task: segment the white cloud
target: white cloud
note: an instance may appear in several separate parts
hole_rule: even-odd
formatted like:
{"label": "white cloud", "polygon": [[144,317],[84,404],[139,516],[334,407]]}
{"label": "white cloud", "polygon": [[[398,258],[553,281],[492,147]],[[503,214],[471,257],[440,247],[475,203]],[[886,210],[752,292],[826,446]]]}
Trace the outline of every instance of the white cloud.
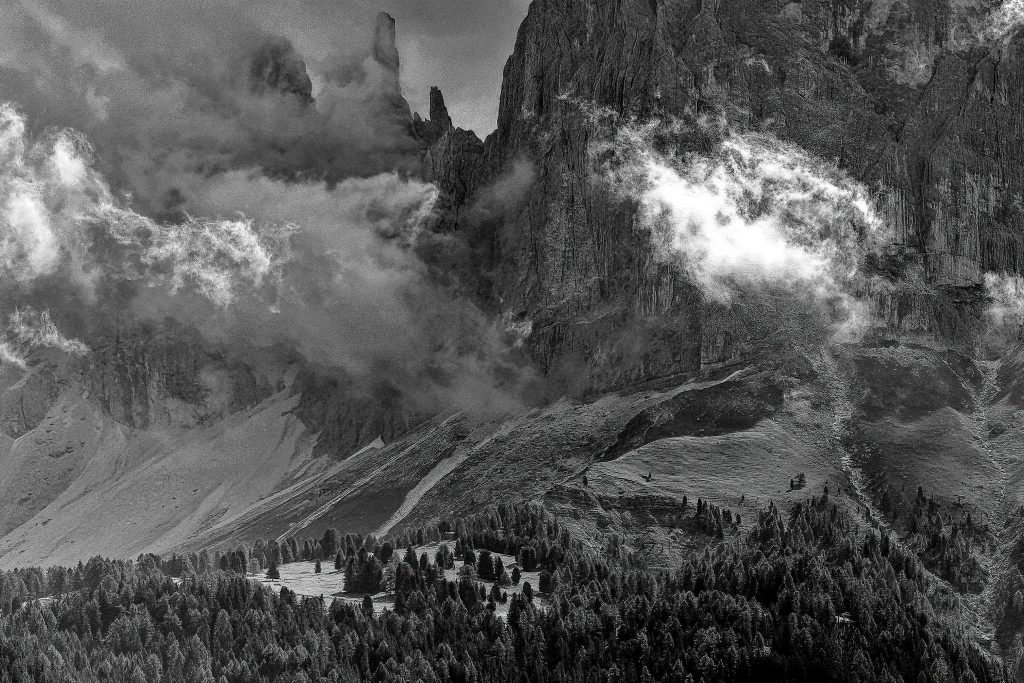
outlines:
{"label": "white cloud", "polygon": [[190,285],[220,307],[229,305],[237,288],[258,286],[271,271],[275,260],[270,241],[244,216],[228,220],[189,219],[179,224],[162,224],[122,206],[99,174],[92,168],[91,150],[86,141],[73,131],[64,130],[33,141],[27,136],[24,118],[9,104],[0,105],[0,154],[3,164],[0,168],[0,275],[24,281],[51,274],[64,262],[77,265],[80,284],[88,286],[91,273],[101,266],[94,262],[90,229],[98,224],[106,235],[126,248],[133,264],[155,284],[165,283],[174,291]]}
{"label": "white cloud", "polygon": [[865,189],[830,165],[796,148],[768,136],[728,134],[711,155],[676,157],[657,151],[649,139],[658,124],[646,127],[624,126],[611,143],[603,143],[604,151],[614,150],[613,161],[604,168],[605,177],[620,191],[639,200],[646,226],[650,227],[664,258],[679,259],[691,278],[712,299],[728,304],[736,288],[752,288],[764,283],[803,294],[830,297],[842,295],[846,284],[856,273],[861,255],[888,237]]}
{"label": "white cloud", "polygon": [[9,317],[7,326],[0,337],[0,362],[5,362],[21,367],[26,367],[26,355],[32,351],[43,348],[53,349],[75,356],[82,356],[88,353],[88,348],[80,341],[68,338],[63,335],[52,320],[48,311],[38,311],[30,307],[16,308]]}
{"label": "white cloud", "polygon": [[1005,0],[986,21],[986,37],[993,39],[1002,39],[1008,37],[1024,25],[1024,0]]}

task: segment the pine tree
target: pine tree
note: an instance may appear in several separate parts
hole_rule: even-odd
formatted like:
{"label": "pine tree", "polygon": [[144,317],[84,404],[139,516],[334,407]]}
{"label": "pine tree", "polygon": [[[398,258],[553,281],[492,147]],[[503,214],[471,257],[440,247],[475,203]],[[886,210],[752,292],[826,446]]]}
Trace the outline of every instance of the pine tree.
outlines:
{"label": "pine tree", "polygon": [[321,561],[318,557],[315,561],[314,572],[319,575],[322,571]]}
{"label": "pine tree", "polygon": [[495,578],[495,568],[491,552],[487,550],[481,550],[478,554],[476,560],[478,574],[481,579],[489,581]]}
{"label": "pine tree", "polygon": [[339,535],[337,529],[331,528],[325,531],[321,540],[321,550],[325,558],[333,556],[338,550],[338,544]]}
{"label": "pine tree", "polygon": [[389,542],[385,542],[379,549],[379,558],[381,563],[385,565],[389,563],[394,553],[394,546]]}
{"label": "pine tree", "polygon": [[356,582],[355,565],[355,561],[350,558],[346,563],[344,571],[344,590],[347,592],[353,592],[356,590],[355,586]]}
{"label": "pine tree", "polygon": [[539,589],[541,593],[549,594],[553,592],[555,584],[553,576],[548,570],[542,570],[539,576]]}

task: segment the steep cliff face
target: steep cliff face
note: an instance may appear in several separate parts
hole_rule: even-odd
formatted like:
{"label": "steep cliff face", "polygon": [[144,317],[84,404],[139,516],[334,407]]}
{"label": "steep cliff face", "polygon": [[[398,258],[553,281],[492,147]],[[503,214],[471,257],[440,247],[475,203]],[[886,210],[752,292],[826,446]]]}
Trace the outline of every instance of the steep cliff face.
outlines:
{"label": "steep cliff face", "polygon": [[347,456],[379,438],[389,443],[426,419],[405,401],[398,390],[386,384],[368,387],[354,382],[342,373],[319,372],[306,368],[298,373],[293,390],[299,397],[295,413],[304,425],[317,435],[314,455],[329,454],[337,456]]}
{"label": "steep cliff face", "polygon": [[[519,157],[532,161],[537,176],[521,209],[493,239],[493,288],[505,311],[531,317],[535,355],[552,372],[585,365],[591,369],[589,385],[598,387],[694,367],[729,346],[729,330],[705,323],[718,317],[675,272],[652,259],[648,238],[635,228],[635,210],[595,188],[588,174],[587,149],[596,131],[578,104],[582,101],[629,118],[725,119],[732,130],[761,131],[791,142],[840,167],[868,187],[908,260],[924,272],[928,291],[880,296],[874,303],[892,327],[954,337],[977,300],[955,290],[978,285],[985,270],[1020,272],[1024,265],[1022,215],[1024,140],[1024,40],[1020,31],[994,32],[992,3],[945,0],[835,0],[816,2],[729,0],[535,0],[506,67],[497,132],[462,162],[478,187],[499,176]],[[466,177],[449,172],[438,179],[457,196]]]}
{"label": "steep cliff face", "polygon": [[115,334],[96,342],[82,378],[89,395],[118,423],[137,429],[172,426],[195,426],[256,405],[277,390],[279,379],[260,374],[250,365],[237,358],[228,357],[204,340],[193,330],[171,325],[159,328],[141,325],[118,330]]}

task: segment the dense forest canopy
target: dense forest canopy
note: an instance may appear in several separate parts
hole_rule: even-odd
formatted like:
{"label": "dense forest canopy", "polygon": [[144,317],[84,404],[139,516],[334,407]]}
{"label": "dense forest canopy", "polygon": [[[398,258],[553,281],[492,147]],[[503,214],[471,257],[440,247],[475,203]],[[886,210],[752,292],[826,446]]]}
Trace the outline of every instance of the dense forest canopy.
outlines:
{"label": "dense forest canopy", "polygon": [[[74,568],[15,570],[0,576],[0,680],[233,681],[646,681],[1008,681],[1007,672],[964,634],[942,620],[937,609],[951,591],[887,533],[856,523],[825,495],[797,505],[788,516],[770,504],[745,535],[731,527],[672,572],[648,570],[611,536],[600,553],[578,541],[538,506],[507,505],[433,529],[412,531],[384,540],[331,533],[307,546],[374,589],[372,569],[397,561],[394,609],[378,610],[373,602],[300,598],[286,588],[277,593],[245,577],[238,552],[163,559],[146,555],[133,562],[93,559]],[[542,571],[542,583],[513,596],[501,595],[501,573],[491,554],[513,553],[518,564]],[[452,556],[446,544],[431,558],[411,546],[439,535],[454,537],[458,549],[477,566],[451,582],[443,573]],[[509,600],[508,619],[495,617],[494,603]],[[700,502],[702,516],[729,514]],[[268,561],[276,567],[281,549],[275,547]],[[495,585],[485,591],[484,576]]]}

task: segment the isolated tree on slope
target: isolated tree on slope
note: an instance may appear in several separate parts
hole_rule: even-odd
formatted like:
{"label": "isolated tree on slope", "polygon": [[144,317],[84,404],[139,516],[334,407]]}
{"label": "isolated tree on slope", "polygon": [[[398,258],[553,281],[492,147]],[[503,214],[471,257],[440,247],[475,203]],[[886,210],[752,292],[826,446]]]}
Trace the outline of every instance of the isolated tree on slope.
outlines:
{"label": "isolated tree on slope", "polygon": [[321,563],[319,559],[316,559],[314,569],[315,573],[319,574],[322,572],[322,568]]}

